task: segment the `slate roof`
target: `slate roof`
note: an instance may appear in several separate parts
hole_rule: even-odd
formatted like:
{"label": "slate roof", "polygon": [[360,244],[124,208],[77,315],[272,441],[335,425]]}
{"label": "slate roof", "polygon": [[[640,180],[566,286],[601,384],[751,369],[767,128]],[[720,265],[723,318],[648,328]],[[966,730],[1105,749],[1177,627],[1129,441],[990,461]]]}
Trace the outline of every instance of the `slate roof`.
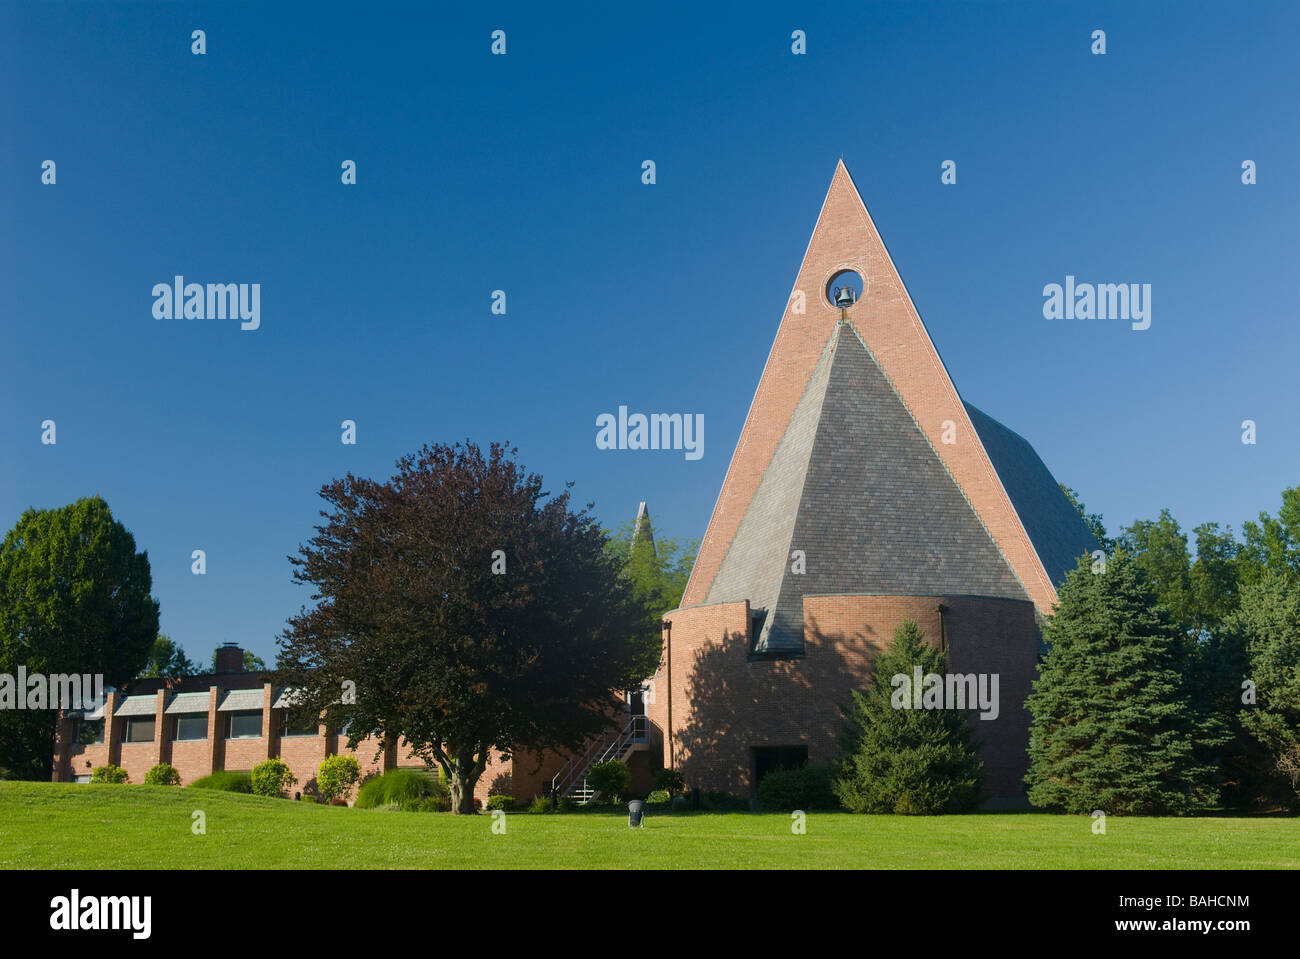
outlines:
{"label": "slate roof", "polygon": [[137,695],[126,697],[120,705],[114,710],[114,717],[135,716],[156,716],[157,702],[157,695]]}
{"label": "slate roof", "polygon": [[289,709],[293,707],[299,691],[294,689],[280,689],[275,690],[276,696],[272,704],[272,709]]}
{"label": "slate roof", "polygon": [[1031,445],[1019,435],[970,404],[963,403],[984,447],[1046,571],[1054,584],[1059,584],[1069,570],[1075,568],[1079,556],[1097,549],[1100,545]]}
{"label": "slate roof", "polygon": [[[707,594],[707,604],[749,599],[754,612],[765,616],[753,648],[756,653],[796,652],[804,647],[802,597],[820,594],[980,595],[1030,599],[966,498],[853,327],[837,323]],[[806,573],[791,572],[791,550],[805,551]]]}
{"label": "slate roof", "polygon": [[228,690],[218,707],[218,711],[228,711],[261,710],[263,705],[263,689],[256,689]]}
{"label": "slate roof", "polygon": [[207,713],[209,708],[210,696],[209,692],[188,692],[177,694],[168,705],[165,710],[165,714],[184,714]]}

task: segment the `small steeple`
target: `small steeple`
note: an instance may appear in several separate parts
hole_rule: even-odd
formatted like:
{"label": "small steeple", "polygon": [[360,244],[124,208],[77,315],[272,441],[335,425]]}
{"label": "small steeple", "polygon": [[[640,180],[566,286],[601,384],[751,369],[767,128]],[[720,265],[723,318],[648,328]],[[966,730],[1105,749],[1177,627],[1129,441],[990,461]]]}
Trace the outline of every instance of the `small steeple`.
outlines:
{"label": "small steeple", "polygon": [[641,500],[634,526],[632,541],[632,548],[636,548],[638,541],[644,539],[653,554],[655,550],[654,538],[646,502]]}

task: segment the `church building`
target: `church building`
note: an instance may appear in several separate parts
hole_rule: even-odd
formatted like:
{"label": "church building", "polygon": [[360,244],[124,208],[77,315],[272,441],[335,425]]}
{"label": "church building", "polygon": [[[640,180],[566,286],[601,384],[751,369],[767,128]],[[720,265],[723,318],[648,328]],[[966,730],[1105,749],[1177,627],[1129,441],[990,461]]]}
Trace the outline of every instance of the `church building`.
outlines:
{"label": "church building", "polygon": [[804,762],[823,763],[838,755],[842,705],[867,684],[869,663],[905,619],[916,620],[929,642],[946,651],[951,673],[997,676],[998,709],[982,720],[971,714],[984,765],[986,789],[1000,805],[1022,798],[1030,716],[1024,709],[1040,649],[1039,619],[1057,602],[1056,585],[1097,542],[1028,441],[963,399],[943,363],[843,162],[838,163],[699,551],[681,606],[666,616],[664,656],[646,698],[646,715],[663,734],[664,764],[678,768],[690,786],[750,796],[766,770]]}

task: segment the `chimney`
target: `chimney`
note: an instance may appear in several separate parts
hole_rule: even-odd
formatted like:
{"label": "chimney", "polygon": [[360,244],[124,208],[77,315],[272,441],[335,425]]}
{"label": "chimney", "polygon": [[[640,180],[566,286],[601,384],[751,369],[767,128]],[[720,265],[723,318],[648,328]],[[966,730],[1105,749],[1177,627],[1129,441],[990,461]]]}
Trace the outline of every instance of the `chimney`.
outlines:
{"label": "chimney", "polygon": [[216,674],[237,673],[243,672],[243,651],[238,644],[231,642],[226,642],[217,650],[215,660],[215,670]]}

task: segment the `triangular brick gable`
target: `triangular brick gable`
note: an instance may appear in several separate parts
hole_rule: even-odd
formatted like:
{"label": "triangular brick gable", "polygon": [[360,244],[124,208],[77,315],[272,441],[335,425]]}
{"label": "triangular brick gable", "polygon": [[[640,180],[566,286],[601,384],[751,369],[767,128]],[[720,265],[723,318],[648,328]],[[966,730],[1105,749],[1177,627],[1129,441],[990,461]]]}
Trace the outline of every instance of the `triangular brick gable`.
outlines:
{"label": "triangular brick gable", "polygon": [[[853,324],[879,367],[927,438],[1039,612],[1049,613],[1057,598],[1052,577],[1045,569],[959,395],[928,334],[844,164],[839,161],[738,442],[682,602],[683,608],[706,602],[714,580],[841,315],[824,297],[830,279],[841,270],[855,270],[866,282],[861,300],[849,310]],[[955,443],[943,443],[945,429],[955,433]]]}

